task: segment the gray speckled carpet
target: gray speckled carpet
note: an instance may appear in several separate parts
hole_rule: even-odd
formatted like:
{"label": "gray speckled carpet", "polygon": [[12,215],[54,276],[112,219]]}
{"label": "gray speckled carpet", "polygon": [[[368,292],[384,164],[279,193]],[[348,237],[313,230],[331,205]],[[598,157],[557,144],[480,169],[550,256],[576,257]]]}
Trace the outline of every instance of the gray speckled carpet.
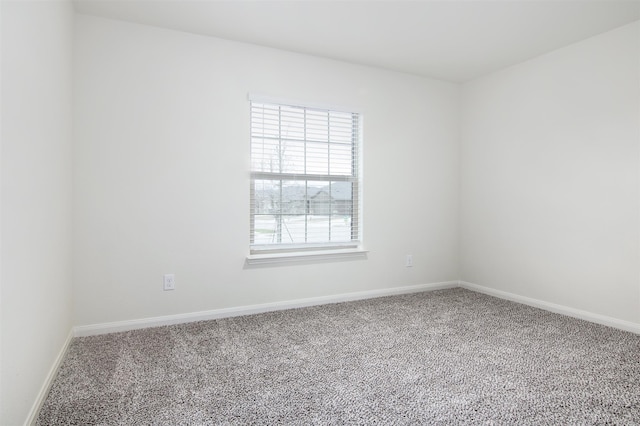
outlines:
{"label": "gray speckled carpet", "polygon": [[282,424],[640,424],[640,336],[461,289],[453,289],[329,305],[74,339],[39,416],[38,425],[149,425]]}

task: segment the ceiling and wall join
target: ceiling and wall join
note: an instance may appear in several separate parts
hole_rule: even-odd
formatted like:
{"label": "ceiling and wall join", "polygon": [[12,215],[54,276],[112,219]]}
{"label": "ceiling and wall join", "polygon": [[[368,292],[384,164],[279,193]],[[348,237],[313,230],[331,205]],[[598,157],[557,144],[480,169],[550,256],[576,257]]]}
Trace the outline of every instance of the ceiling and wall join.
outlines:
{"label": "ceiling and wall join", "polygon": [[249,43],[455,82],[464,82],[640,19],[640,2],[633,1],[215,1],[75,0],[74,4],[77,12]]}

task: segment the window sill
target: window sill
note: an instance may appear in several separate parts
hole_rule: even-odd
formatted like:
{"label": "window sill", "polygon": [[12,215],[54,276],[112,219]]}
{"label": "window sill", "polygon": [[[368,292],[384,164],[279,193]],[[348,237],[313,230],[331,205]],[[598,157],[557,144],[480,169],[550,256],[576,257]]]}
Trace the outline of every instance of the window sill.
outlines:
{"label": "window sill", "polygon": [[255,254],[247,256],[246,261],[247,265],[253,266],[264,265],[299,263],[324,261],[339,260],[366,259],[368,251],[360,249],[354,248],[352,249],[345,249],[327,250],[303,252],[283,253]]}

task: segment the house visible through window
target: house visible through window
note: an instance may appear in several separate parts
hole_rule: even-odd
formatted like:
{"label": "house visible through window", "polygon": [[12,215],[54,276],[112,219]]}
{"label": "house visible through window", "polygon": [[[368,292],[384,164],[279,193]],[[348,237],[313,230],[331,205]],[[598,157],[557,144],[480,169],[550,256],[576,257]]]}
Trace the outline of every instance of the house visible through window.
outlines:
{"label": "house visible through window", "polygon": [[358,113],[308,107],[251,101],[251,167],[250,240],[252,253],[274,250],[290,250],[294,251],[308,249],[356,247],[360,239],[360,196],[359,165],[360,117]]}

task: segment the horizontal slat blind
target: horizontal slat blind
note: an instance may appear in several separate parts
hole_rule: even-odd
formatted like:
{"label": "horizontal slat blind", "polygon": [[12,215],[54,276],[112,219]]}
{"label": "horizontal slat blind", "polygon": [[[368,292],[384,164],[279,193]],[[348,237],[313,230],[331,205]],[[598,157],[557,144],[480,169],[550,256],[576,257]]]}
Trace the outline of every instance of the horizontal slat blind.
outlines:
{"label": "horizontal slat blind", "polygon": [[359,241],[360,196],[359,167],[358,163],[360,130],[359,114],[325,109],[257,102],[251,102],[251,224],[250,233],[252,251],[275,249],[297,249],[357,245]]}

